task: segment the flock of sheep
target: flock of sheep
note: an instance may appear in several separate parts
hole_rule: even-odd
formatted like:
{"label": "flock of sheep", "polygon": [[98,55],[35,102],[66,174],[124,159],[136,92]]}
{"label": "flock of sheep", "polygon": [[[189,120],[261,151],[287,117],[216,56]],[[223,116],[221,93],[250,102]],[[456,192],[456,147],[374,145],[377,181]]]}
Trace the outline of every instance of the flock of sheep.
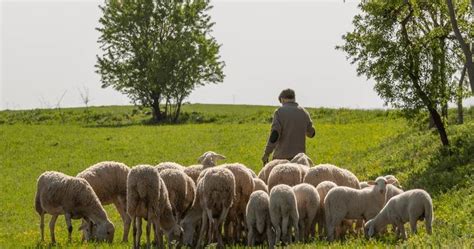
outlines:
{"label": "flock of sheep", "polygon": [[146,247],[150,246],[150,233],[153,227],[156,246],[164,248],[163,235],[167,235],[168,247],[172,247],[172,241],[192,247],[201,247],[217,241],[217,247],[223,247],[225,242],[231,244],[246,241],[248,246],[266,243],[271,248],[280,243],[287,244],[296,241],[306,242],[315,238],[317,229],[319,239],[335,240],[349,233],[356,235],[365,233],[366,237],[387,233],[387,225],[392,225],[397,237],[406,238],[404,223],[409,222],[412,232],[416,234],[416,222],[424,219],[427,232],[431,235],[431,225],[433,218],[432,200],[426,191],[419,189],[403,191],[397,179],[392,175],[378,177],[375,181],[361,182],[350,171],[328,164],[314,165],[310,158],[302,152],[290,160],[274,160],[265,165],[258,175],[244,165],[239,163],[217,165],[217,161],[225,157],[209,150],[198,159],[200,164],[186,167],[170,162],[161,163],[155,166],[139,165],[132,168],[117,162],[103,162],[93,165],[74,177],[52,171],[45,172],[38,179],[35,207],[40,216],[41,239],[44,240],[44,214],[53,215],[49,224],[52,242],[55,242],[54,227],[58,216],[64,214],[68,230],[68,237],[71,241],[72,226],[71,219],[82,219],[83,240],[113,241],[114,227],[102,206],[114,203],[125,225],[122,241],[127,242],[131,224],[133,235],[133,248],[139,248],[142,231],[142,218],[146,220]]}

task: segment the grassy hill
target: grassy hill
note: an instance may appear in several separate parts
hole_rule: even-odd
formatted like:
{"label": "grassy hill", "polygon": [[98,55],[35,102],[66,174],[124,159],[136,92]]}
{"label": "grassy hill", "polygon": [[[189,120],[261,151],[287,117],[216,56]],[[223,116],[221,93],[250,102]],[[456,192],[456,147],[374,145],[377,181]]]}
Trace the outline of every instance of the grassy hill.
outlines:
{"label": "grassy hill", "polygon": [[[260,160],[269,131],[272,113],[275,107],[263,106],[203,105],[184,105],[184,113],[179,125],[148,125],[149,110],[128,106],[81,108],[54,110],[0,111],[0,169],[2,176],[0,183],[0,248],[9,248],[47,246],[50,239],[48,230],[46,234],[46,243],[39,243],[39,217],[35,212],[33,203],[37,177],[46,170],[57,170],[72,175],[99,161],[110,160],[121,161],[131,166],[142,163],[155,164],[165,161],[175,161],[184,165],[195,164],[198,156],[209,149],[228,156],[227,162],[241,162],[258,172],[262,166]],[[331,246],[351,248],[355,246],[386,247],[390,246],[466,248],[473,247],[474,215],[474,108],[466,109],[466,123],[462,125],[450,125],[448,130],[452,145],[449,150],[441,148],[438,136],[434,131],[417,129],[407,124],[397,111],[335,109],[319,108],[309,110],[313,118],[317,132],[316,138],[307,140],[307,153],[318,163],[330,163],[352,170],[361,180],[372,179],[379,175],[395,174],[406,189],[424,188],[433,196],[435,217],[432,236],[426,235],[421,222],[418,235],[409,237],[408,241],[398,241],[391,235],[377,239],[349,238],[345,241],[331,244]],[[79,221],[74,221],[73,243],[68,245],[64,219],[57,221],[56,236],[61,247],[92,247],[80,242]],[[116,226],[116,242],[121,238],[122,226],[118,213],[109,205],[106,209]],[[317,245],[329,245],[325,242],[317,241],[307,245],[299,245],[293,247],[313,247]],[[111,245],[96,245],[100,247],[116,247],[129,248],[128,244],[115,243]]]}

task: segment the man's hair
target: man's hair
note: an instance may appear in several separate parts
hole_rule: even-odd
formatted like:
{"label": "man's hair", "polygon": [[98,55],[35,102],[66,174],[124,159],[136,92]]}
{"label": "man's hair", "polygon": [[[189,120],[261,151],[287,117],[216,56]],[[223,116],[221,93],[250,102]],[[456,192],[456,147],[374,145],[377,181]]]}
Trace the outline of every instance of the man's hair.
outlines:
{"label": "man's hair", "polygon": [[283,99],[295,99],[295,94],[294,90],[287,88],[289,89],[286,89],[282,90],[278,98],[281,103],[282,98]]}

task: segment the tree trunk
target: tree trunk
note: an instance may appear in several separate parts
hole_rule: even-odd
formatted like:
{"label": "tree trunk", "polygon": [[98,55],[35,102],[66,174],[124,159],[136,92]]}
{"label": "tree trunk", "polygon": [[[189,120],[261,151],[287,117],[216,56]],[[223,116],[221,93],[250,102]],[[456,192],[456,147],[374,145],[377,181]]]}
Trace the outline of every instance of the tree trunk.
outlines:
{"label": "tree trunk", "polygon": [[448,146],[449,144],[449,142],[447,134],[445,129],[444,124],[437,110],[431,107],[428,107],[429,112],[431,116],[438,131],[441,141],[444,146]]}
{"label": "tree trunk", "polygon": [[178,120],[180,114],[183,98],[179,98],[179,99],[176,104],[177,106],[176,112],[174,118],[173,122],[176,123]]}
{"label": "tree trunk", "polygon": [[466,67],[463,67],[463,69],[461,73],[461,77],[459,81],[457,95],[457,124],[463,124],[463,84],[466,72]]}
{"label": "tree trunk", "polygon": [[163,118],[163,114],[160,109],[160,96],[158,95],[156,95],[152,97],[152,101],[151,105],[153,118],[153,122],[158,123],[162,121],[164,117]]}
{"label": "tree trunk", "polygon": [[[469,78],[471,89],[471,90],[474,94],[474,70],[473,55],[471,50],[466,42],[462,36],[461,32],[460,32],[456,18],[456,17],[452,0],[446,0],[446,1],[448,8],[449,15],[452,27],[455,34],[456,38],[460,44],[462,50],[466,59],[466,67]],[[474,1],[472,0],[471,0],[472,12],[474,12]]]}

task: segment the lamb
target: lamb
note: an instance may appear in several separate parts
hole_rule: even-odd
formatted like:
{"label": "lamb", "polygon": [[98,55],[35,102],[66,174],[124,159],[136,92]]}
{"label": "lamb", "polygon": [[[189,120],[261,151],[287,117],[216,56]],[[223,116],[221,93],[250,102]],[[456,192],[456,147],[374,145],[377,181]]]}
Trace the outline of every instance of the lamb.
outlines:
{"label": "lamb", "polygon": [[235,241],[239,241],[242,236],[243,226],[245,226],[245,217],[246,207],[254,188],[254,184],[253,179],[251,175],[248,171],[248,168],[242,164],[236,163],[231,164],[225,164],[221,166],[231,171],[235,178],[235,195],[233,205],[229,211],[227,218],[225,221],[225,230],[226,238]]}
{"label": "lamb", "polygon": [[284,242],[292,242],[291,227],[293,227],[295,231],[295,235],[298,236],[299,234],[298,221],[299,223],[299,216],[297,206],[297,202],[295,194],[290,186],[283,184],[281,184],[274,187],[270,192],[270,215],[271,221],[276,233],[275,244],[279,243],[282,237],[283,237]]}
{"label": "lamb", "polygon": [[[122,239],[123,242],[127,242],[131,219],[130,218],[126,211],[126,196],[127,176],[130,170],[128,166],[120,162],[104,161],[91,166],[78,174],[77,177],[85,179],[90,185],[99,199],[102,205],[108,205],[113,203],[120,215],[124,226],[124,231]],[[90,224],[88,225],[83,221],[83,238],[87,239],[91,237]]]}
{"label": "lamb", "polygon": [[310,168],[305,177],[303,181],[304,183],[308,183],[316,187],[320,183],[324,181],[331,181],[340,186],[345,186],[357,189],[361,188],[360,187],[358,178],[354,174],[349,171],[330,164],[321,164],[314,167]]}
{"label": "lamb", "polygon": [[217,165],[217,160],[227,159],[226,158],[226,157],[212,151],[207,151],[209,152],[206,152],[198,158],[198,163],[201,163],[200,164],[188,166],[189,167],[185,167],[184,172],[194,180],[195,184],[197,184],[197,180],[202,170],[206,168],[212,167]]}
{"label": "lamb", "polygon": [[172,208],[174,214],[177,220],[181,219],[183,215],[192,204],[194,197],[191,200],[187,192],[189,190],[188,183],[188,176],[182,171],[177,169],[169,168],[161,171],[160,175],[164,182],[168,191],[169,198]]}
{"label": "lamb", "polygon": [[214,234],[217,237],[218,247],[223,248],[224,246],[221,234],[221,227],[226,218],[230,208],[233,204],[235,193],[235,177],[229,169],[221,167],[211,167],[202,172],[197,188],[198,193],[193,206],[197,205],[198,200],[202,210],[202,222],[200,234],[197,247],[205,246],[203,244],[208,226],[210,227],[209,232],[210,232],[209,237],[212,238]]}
{"label": "lamb", "polygon": [[269,205],[269,196],[266,191],[258,190],[251,194],[250,199],[247,205],[246,210],[246,222],[248,230],[248,238],[247,242],[249,247],[254,247],[255,245],[257,235],[261,236],[265,233],[267,238],[267,242],[270,249],[274,247],[273,234],[271,226],[270,214]]}
{"label": "lamb", "polygon": [[[401,189],[402,189],[402,187],[399,182],[397,178],[395,176],[391,175],[387,175],[386,174],[385,179],[393,181],[393,182],[392,186],[393,185],[398,188]],[[370,187],[370,185],[365,181],[359,183],[360,189],[368,187]]]}
{"label": "lamb", "polygon": [[296,197],[299,217],[299,231],[300,233],[299,238],[305,241],[308,241],[310,236],[314,230],[316,216],[319,211],[320,203],[320,198],[316,188],[309,184],[305,183],[302,183],[292,187]]}
{"label": "lamb", "polygon": [[285,184],[290,186],[294,186],[302,182],[304,177],[304,171],[303,166],[298,164],[292,163],[284,163],[286,164],[281,164],[274,167],[269,176],[268,181],[268,189],[271,190],[275,186],[279,184]]}
{"label": "lamb", "polygon": [[253,192],[260,190],[262,190],[266,192],[267,194],[268,192],[268,188],[264,181],[259,178],[254,178],[253,180],[254,184],[254,188]]}
{"label": "lamb", "polygon": [[109,242],[113,242],[114,230],[114,226],[109,219],[96,194],[88,182],[84,179],[76,177],[72,177],[59,172],[51,171],[47,171],[40,175],[37,181],[37,190],[35,198],[35,208],[40,217],[40,222],[41,240],[44,241],[44,217],[46,213],[52,215],[49,225],[52,243],[56,243],[54,230],[56,221],[58,216],[64,214],[66,220],[68,231],[68,240],[71,241],[71,236],[73,229],[71,219],[79,219],[83,218],[87,220],[88,224],[94,224],[93,237],[99,241],[104,240]]}
{"label": "lamb", "polygon": [[176,220],[172,213],[172,208],[170,203],[166,186],[157,169],[150,165],[139,165],[132,168],[127,178],[127,211],[131,218],[133,230],[133,248],[140,248],[141,226],[141,218],[145,218],[147,221],[146,231],[147,247],[150,247],[150,236],[151,224],[153,224],[155,229],[155,234],[158,246],[162,246],[162,240],[160,235],[159,226],[168,234],[168,245],[170,248],[173,236],[180,236],[182,232],[182,228],[176,223]]}
{"label": "lamb", "polygon": [[365,188],[361,190],[350,188],[351,187],[340,186],[332,188],[327,194],[325,198],[324,205],[325,214],[328,239],[330,241],[334,240],[334,231],[336,226],[340,225],[343,219],[363,219],[367,220],[375,217],[382,208],[386,199],[386,184],[392,183],[383,177],[378,177],[375,182],[369,182],[369,184],[376,185],[372,188]]}
{"label": "lamb", "polygon": [[317,185],[316,189],[320,198],[320,204],[319,211],[316,218],[318,225],[318,233],[320,238],[322,238],[323,234],[323,230],[324,232],[326,230],[325,225],[325,217],[324,204],[325,198],[328,192],[333,188],[337,186],[336,184],[331,181],[323,181]]}
{"label": "lamb", "polygon": [[185,167],[177,163],[171,162],[163,162],[156,165],[156,169],[160,172],[166,169],[173,169],[177,170],[184,171]]}
{"label": "lamb", "polygon": [[404,225],[405,222],[410,222],[411,230],[414,235],[417,231],[417,227],[416,225],[418,220],[425,220],[425,227],[428,234],[432,234],[433,208],[431,196],[426,191],[419,189],[415,189],[407,191],[396,196],[389,200],[380,213],[366,223],[364,230],[367,237],[371,237],[384,230],[388,224],[393,224],[397,229],[397,237],[402,237],[402,239],[406,239],[406,235]]}
{"label": "lamb", "polygon": [[314,165],[314,164],[310,157],[308,156],[304,153],[298,153],[298,154],[294,156],[292,160],[290,162],[299,164],[308,166],[309,167],[315,166]]}
{"label": "lamb", "polygon": [[261,170],[258,175],[258,177],[268,184],[268,178],[273,168],[278,165],[286,163],[289,163],[289,160],[283,159],[274,159],[266,164]]}

